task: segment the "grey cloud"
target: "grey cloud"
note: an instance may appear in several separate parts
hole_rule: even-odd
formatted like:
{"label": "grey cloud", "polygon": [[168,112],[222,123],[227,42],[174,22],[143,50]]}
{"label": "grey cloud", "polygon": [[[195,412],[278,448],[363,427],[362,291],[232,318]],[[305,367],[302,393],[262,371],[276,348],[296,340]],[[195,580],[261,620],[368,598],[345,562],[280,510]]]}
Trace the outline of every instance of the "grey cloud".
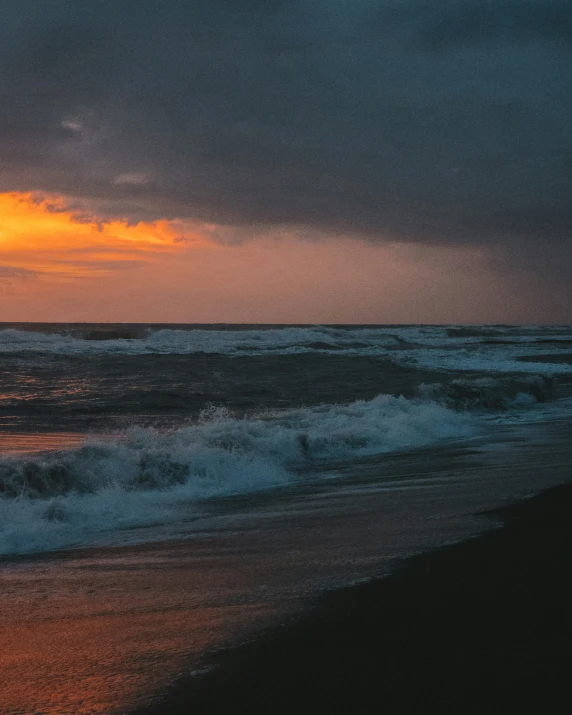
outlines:
{"label": "grey cloud", "polygon": [[572,6],[568,0],[478,0],[422,2],[415,0],[408,4],[410,19],[415,15],[416,33],[425,46],[431,48],[439,48],[488,42],[507,43],[526,43],[542,40],[571,42],[572,38]]}
{"label": "grey cloud", "polygon": [[[568,42],[572,13],[565,2],[447,0],[357,1],[172,0],[168,3],[157,0],[22,0],[8,9],[0,37],[0,188],[63,192],[79,200],[89,199],[132,218],[181,217],[245,226],[288,224],[329,231],[430,242],[496,241],[517,235],[539,240],[567,238],[571,231],[572,65]],[[143,183],[122,182],[118,177],[141,173],[150,179]]]}

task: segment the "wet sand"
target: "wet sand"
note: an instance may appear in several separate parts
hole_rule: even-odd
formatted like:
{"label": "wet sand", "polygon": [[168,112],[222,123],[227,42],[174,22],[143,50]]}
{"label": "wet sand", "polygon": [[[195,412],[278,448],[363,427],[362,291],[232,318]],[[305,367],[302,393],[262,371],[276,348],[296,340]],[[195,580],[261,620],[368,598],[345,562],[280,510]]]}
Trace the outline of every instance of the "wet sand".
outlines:
{"label": "wet sand", "polygon": [[570,558],[572,551],[572,486],[566,484],[498,512],[506,526],[491,533],[411,559],[386,579],[334,592],[321,599],[315,610],[294,624],[275,629],[250,644],[216,658],[217,669],[199,679],[186,678],[178,683],[161,701],[137,715],[160,715],[236,713],[358,713],[381,712],[387,715],[434,713],[476,714],[536,712],[556,713],[568,710],[572,635],[572,585]]}
{"label": "wet sand", "polygon": [[[249,497],[215,500],[212,513],[181,527],[181,532],[196,530],[191,538],[174,538],[156,543],[108,545],[5,560],[0,571],[0,630],[2,634],[0,708],[1,715],[82,715],[127,713],[143,703],[159,703],[150,712],[281,712],[294,712],[292,697],[306,697],[300,684],[317,678],[323,692],[306,695],[324,699],[332,711],[341,692],[327,692],[333,679],[347,683],[346,702],[373,676],[371,670],[359,675],[365,658],[377,662],[384,623],[376,625],[375,612],[389,612],[385,606],[376,607],[376,586],[340,591],[324,612],[330,619],[278,631],[236,656],[225,656],[223,669],[204,680],[199,692],[190,687],[188,674],[210,662],[208,656],[215,649],[239,643],[275,623],[287,621],[304,611],[317,594],[366,577],[385,575],[400,559],[447,542],[466,538],[492,526],[490,519],[470,515],[571,479],[571,422],[558,421],[548,425],[497,427],[494,442],[473,440],[335,466],[336,480],[319,474],[315,481]],[[411,582],[410,606],[430,587]],[[270,709],[262,694],[281,694]],[[373,640],[354,643],[354,633],[370,634]],[[361,614],[364,620],[352,626],[351,619]],[[373,587],[373,601],[362,600]],[[177,694],[165,703],[164,692]],[[535,541],[531,530],[524,531],[527,539]],[[390,623],[400,623],[393,610]],[[394,634],[399,641],[403,622]],[[128,539],[129,531],[113,537]],[[228,693],[221,697],[221,682]],[[304,712],[304,702],[294,705]],[[333,667],[338,658],[341,671]]]}

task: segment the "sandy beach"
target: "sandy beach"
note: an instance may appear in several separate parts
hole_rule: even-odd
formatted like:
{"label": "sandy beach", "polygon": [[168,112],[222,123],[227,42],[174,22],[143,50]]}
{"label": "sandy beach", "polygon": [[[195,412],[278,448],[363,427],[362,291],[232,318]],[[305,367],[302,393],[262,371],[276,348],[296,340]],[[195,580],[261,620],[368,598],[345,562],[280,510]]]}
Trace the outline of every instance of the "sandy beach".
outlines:
{"label": "sandy beach", "polygon": [[570,556],[572,545],[572,485],[557,487],[494,514],[503,520],[504,527],[470,540],[409,559],[388,578],[335,592],[321,599],[313,611],[295,623],[270,631],[253,643],[223,654],[216,661],[217,669],[201,678],[183,680],[154,707],[139,711],[136,715],[178,715],[184,713],[287,713],[302,712],[416,714],[432,712],[459,713],[564,712],[569,697],[570,647],[572,634]]}
{"label": "sandy beach", "polygon": [[[547,543],[556,536],[523,522],[511,551],[493,545],[490,558],[480,547],[481,565],[471,565],[471,550],[504,532],[473,538],[500,525],[500,516],[490,512],[571,480],[569,352],[559,354],[558,377],[552,363],[513,360],[533,349],[525,329],[523,348],[482,342],[481,328],[450,337],[447,328],[381,328],[346,331],[334,328],[186,331],[158,330],[141,342],[80,340],[57,334],[5,332],[2,370],[4,386],[0,432],[0,629],[3,637],[1,715],[96,715],[307,711],[325,703],[331,711],[369,710],[371,702],[387,703],[387,712],[422,712],[431,692],[442,704],[457,688],[457,702],[474,700],[469,675],[492,684],[484,642],[510,656],[510,644],[501,645],[503,603],[533,589],[510,570],[520,562],[527,579],[543,570],[531,554],[552,550],[564,564],[568,551]],[[546,609],[556,585],[546,590],[544,604],[521,606],[523,624]],[[268,342],[267,354],[243,355],[254,339]],[[327,337],[336,348],[331,354],[314,347],[316,337]],[[359,333],[368,354],[353,354]],[[190,410],[210,402],[220,406],[205,413]],[[470,539],[465,545],[435,552],[436,548]],[[427,341],[416,347],[400,336]],[[552,329],[535,329],[544,341]],[[545,342],[538,343],[537,351],[546,359]],[[549,642],[537,651],[552,654]]]}
{"label": "sandy beach", "polygon": [[15,0],[3,3],[0,26],[0,715],[319,715],[564,715],[570,708],[572,481],[572,0],[340,0],[101,0]]}
{"label": "sandy beach", "polygon": [[[316,684],[324,701],[345,702],[336,689],[345,683],[347,704],[363,690],[363,704],[385,665],[378,665],[381,651],[393,660],[398,651],[384,644],[386,624],[395,624],[394,639],[408,632],[407,622],[417,622],[430,587],[408,576],[391,606],[375,605],[389,580],[334,593],[298,625],[262,636],[254,645],[224,657],[222,667],[202,682],[188,675],[211,665],[211,655],[308,612],[319,593],[368,577],[385,575],[406,556],[472,536],[495,525],[497,517],[477,516],[483,510],[570,479],[570,423],[560,420],[551,425],[500,429],[495,444],[472,441],[369,460],[341,469],[334,483],[322,478],[305,487],[237,499],[216,506],[218,516],[191,539],[160,540],[153,543],[78,549],[8,559],[3,564],[0,620],[3,634],[3,668],[7,684],[0,693],[0,712],[16,715],[40,712],[52,715],[123,714],[147,706],[145,713],[193,712],[292,711],[294,699]],[[458,593],[445,591],[458,577],[456,564],[443,583],[434,580],[435,602],[458,606]],[[473,618],[474,604],[459,613],[459,621]],[[529,529],[521,531],[524,542],[535,542],[535,533]],[[265,695],[281,694],[270,711]],[[404,675],[413,667],[405,663],[395,668]],[[418,563],[434,563],[431,555]],[[231,705],[245,699],[238,711]],[[477,539],[458,549],[471,548]],[[416,644],[410,654],[421,652]]]}

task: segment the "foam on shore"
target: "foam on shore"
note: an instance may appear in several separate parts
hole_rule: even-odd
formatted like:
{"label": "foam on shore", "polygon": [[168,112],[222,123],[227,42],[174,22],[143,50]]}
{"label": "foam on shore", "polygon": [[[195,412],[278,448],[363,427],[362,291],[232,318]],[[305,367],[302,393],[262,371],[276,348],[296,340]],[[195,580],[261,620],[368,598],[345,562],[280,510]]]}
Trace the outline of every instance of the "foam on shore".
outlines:
{"label": "foam on shore", "polygon": [[110,438],[89,438],[80,446],[61,451],[36,454],[6,456],[0,459],[0,553],[18,553],[56,548],[75,543],[100,531],[176,519],[184,505],[211,497],[259,491],[290,482],[311,465],[329,460],[342,460],[431,445],[445,439],[471,436],[478,431],[478,422],[473,416],[450,409],[435,402],[380,395],[374,400],[262,414],[256,418],[238,419],[221,409],[204,412],[196,424],[166,432],[137,427]]}

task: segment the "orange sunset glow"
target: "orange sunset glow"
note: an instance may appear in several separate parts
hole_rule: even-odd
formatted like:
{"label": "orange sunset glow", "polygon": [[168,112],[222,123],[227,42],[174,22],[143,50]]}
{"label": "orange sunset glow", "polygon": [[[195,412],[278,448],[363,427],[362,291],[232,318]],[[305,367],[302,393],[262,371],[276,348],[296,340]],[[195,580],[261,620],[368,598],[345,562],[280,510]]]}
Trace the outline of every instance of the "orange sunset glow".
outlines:
{"label": "orange sunset glow", "polygon": [[[5,193],[0,195],[0,263],[7,274],[7,268],[13,268],[13,276],[54,275],[61,277],[85,277],[133,267],[159,253],[171,253],[177,250],[177,244],[181,239],[181,228],[176,222],[160,221],[130,225],[123,221],[101,221],[92,216],[85,217],[68,209],[62,198],[36,198],[31,194]],[[185,242],[201,240],[199,235],[185,236]]]}
{"label": "orange sunset glow", "polygon": [[12,192],[0,194],[0,319],[5,321],[244,322],[288,323],[407,322],[411,315],[425,322],[458,322],[469,308],[477,320],[488,321],[498,313],[498,296],[502,294],[505,321],[515,320],[522,310],[521,294],[487,270],[487,254],[474,246],[432,252],[415,246],[393,242],[375,243],[349,236],[328,237],[311,236],[286,228],[250,231],[243,227],[221,226],[183,219],[132,222],[101,217],[95,211],[75,210],[61,197]]}

